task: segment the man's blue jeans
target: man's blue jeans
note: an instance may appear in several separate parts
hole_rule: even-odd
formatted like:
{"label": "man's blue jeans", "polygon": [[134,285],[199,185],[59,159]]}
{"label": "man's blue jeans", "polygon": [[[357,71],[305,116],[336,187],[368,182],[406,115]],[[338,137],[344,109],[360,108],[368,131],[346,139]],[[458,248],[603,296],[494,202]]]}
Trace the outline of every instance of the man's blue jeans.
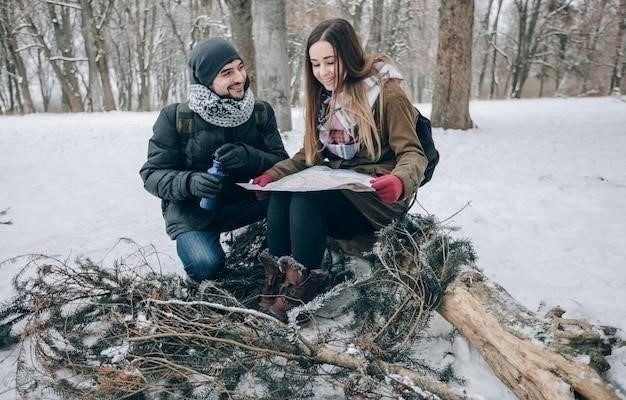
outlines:
{"label": "man's blue jeans", "polygon": [[260,202],[251,194],[240,201],[221,206],[217,211],[208,229],[201,231],[191,231],[180,234],[176,239],[177,252],[184,266],[187,275],[192,279],[199,282],[205,279],[214,279],[220,274],[224,267],[225,261],[225,254],[220,242],[220,233],[229,231],[259,221],[265,217],[267,208],[267,201]]}

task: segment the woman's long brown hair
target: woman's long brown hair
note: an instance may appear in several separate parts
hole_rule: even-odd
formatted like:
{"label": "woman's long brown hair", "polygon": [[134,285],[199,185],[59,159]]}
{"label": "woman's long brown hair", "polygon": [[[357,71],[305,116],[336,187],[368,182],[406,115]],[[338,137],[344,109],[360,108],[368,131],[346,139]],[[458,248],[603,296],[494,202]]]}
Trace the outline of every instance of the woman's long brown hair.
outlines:
{"label": "woman's long brown hair", "polygon": [[[361,81],[372,74],[373,59],[365,57],[363,49],[356,33],[348,21],[339,18],[326,20],[317,25],[308,37],[305,54],[304,76],[305,94],[305,124],[304,147],[307,165],[314,165],[321,157],[317,129],[317,116],[320,108],[322,84],[314,77],[309,52],[310,47],[319,41],[328,41],[335,51],[335,81],[337,86],[333,93],[333,100],[337,101],[348,111],[358,125],[357,138],[360,147],[365,148],[370,159],[374,160],[380,157],[381,150],[380,139],[368,100],[365,88]],[[382,91],[378,102],[382,105]]]}

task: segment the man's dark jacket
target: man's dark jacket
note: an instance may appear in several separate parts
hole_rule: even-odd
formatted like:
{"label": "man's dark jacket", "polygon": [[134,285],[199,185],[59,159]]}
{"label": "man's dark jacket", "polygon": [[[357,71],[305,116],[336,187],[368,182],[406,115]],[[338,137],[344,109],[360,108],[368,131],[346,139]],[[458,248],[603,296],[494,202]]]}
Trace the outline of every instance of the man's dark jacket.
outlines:
{"label": "man's dark jacket", "polygon": [[257,102],[255,109],[262,103],[267,111],[266,123],[258,127],[255,118],[256,111],[244,124],[230,128],[223,128],[210,124],[194,113],[194,132],[187,137],[178,133],[176,129],[176,104],[167,105],[161,112],[153,127],[153,135],[149,142],[147,162],[142,166],[140,173],[147,191],[162,199],[162,210],[168,235],[174,240],[180,233],[206,229],[211,222],[205,211],[199,207],[199,199],[191,195],[188,188],[188,182],[193,172],[206,172],[212,161],[215,150],[226,143],[243,144],[248,153],[248,163],[240,169],[230,171],[220,198],[220,204],[230,204],[253,194],[235,185],[235,182],[246,182],[273,166],[275,163],[288,157],[279,134],[273,110],[270,105],[264,102]]}

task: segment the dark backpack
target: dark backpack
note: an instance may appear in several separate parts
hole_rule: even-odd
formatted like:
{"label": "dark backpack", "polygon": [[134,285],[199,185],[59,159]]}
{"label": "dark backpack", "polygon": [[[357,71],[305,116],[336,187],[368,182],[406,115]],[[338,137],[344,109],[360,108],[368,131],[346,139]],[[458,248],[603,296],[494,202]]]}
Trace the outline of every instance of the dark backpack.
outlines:
{"label": "dark backpack", "polygon": [[426,157],[428,161],[427,166],[424,172],[424,178],[420,184],[420,188],[422,186],[431,180],[435,168],[439,161],[439,152],[436,150],[432,136],[431,124],[430,120],[418,112],[419,114],[416,124],[416,132]]}
{"label": "dark backpack", "polygon": [[[187,138],[194,133],[195,128],[194,119],[194,112],[188,107],[188,102],[178,103],[176,110],[176,130],[179,135]],[[266,103],[257,101],[254,105],[254,117],[256,122],[257,130],[260,132],[267,122],[268,118],[268,113]]]}

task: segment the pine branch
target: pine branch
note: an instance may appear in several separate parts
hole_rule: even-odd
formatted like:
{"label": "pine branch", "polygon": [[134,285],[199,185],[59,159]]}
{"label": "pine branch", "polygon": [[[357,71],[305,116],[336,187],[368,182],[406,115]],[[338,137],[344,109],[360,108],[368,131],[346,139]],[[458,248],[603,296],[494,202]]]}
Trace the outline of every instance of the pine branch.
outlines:
{"label": "pine branch", "polygon": [[[242,377],[252,374],[271,399],[277,389],[283,397],[292,397],[304,387],[312,387],[313,379],[321,378],[320,365],[329,364],[337,367],[330,375],[343,386],[356,373],[379,382],[370,389],[374,392],[399,390],[385,381],[390,374],[405,376],[415,385],[444,399],[463,398],[434,377],[411,370],[405,352],[419,336],[447,285],[454,277],[458,267],[474,258],[470,243],[453,241],[433,218],[409,217],[381,231],[375,252],[368,256],[372,263],[370,273],[358,277],[349,272],[352,260],[334,245],[326,261],[333,263],[329,287],[312,301],[290,311],[288,324],[248,307],[257,302],[263,274],[255,258],[264,243],[264,225],[256,224],[234,234],[228,239],[229,253],[225,275],[221,281],[206,281],[199,285],[176,276],[157,273],[150,265],[149,258],[141,248],[107,267],[80,257],[73,262],[44,256],[25,257],[26,265],[13,281],[18,297],[0,307],[0,315],[7,327],[15,328],[15,321],[24,321],[20,359],[18,365],[18,393],[31,397],[49,388],[67,398],[114,398],[165,391],[183,397],[230,395]],[[315,332],[317,314],[339,302],[354,318],[335,323],[338,332],[355,328],[353,338],[333,337],[332,333]],[[309,327],[299,326],[298,319],[304,313],[312,319]],[[62,372],[73,378],[54,379]],[[276,376],[281,376],[282,389],[277,388]],[[338,350],[343,345],[348,351]]]}

